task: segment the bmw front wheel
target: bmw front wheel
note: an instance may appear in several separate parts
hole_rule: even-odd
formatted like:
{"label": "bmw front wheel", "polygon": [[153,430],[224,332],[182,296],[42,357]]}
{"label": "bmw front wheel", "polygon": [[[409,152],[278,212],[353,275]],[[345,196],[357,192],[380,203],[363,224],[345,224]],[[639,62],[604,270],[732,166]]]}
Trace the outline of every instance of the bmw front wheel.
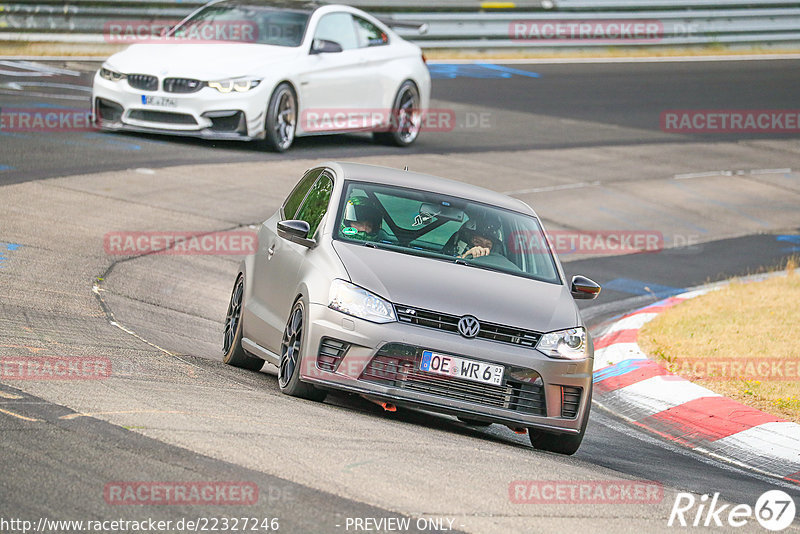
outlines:
{"label": "bmw front wheel", "polygon": [[292,87],[287,83],[282,83],[276,88],[271,97],[267,109],[265,128],[265,139],[268,147],[277,152],[283,152],[290,148],[295,138],[297,119],[297,97]]}

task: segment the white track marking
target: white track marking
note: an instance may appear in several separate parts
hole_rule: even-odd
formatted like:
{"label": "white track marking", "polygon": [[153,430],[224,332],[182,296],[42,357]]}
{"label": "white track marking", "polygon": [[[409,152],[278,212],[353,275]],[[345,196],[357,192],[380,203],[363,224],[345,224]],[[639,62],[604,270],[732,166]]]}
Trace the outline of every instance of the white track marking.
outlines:
{"label": "white track marking", "polygon": [[80,72],[72,70],[58,68],[38,63],[26,61],[0,61],[0,66],[9,67],[22,70],[0,70],[0,74],[8,76],[25,77],[45,77],[58,75],[81,76]]}
{"label": "white track marking", "polygon": [[652,415],[685,403],[704,397],[720,397],[720,395],[684,379],[672,376],[657,376],[638,382],[617,390],[617,392],[626,402],[635,404],[637,408]]}
{"label": "white track marking", "polygon": [[648,359],[646,354],[642,352],[637,343],[616,343],[604,348],[595,350],[594,355],[594,370],[595,372],[601,369],[618,364],[622,361],[631,359],[644,360]]}
{"label": "white track marking", "polygon": [[10,411],[0,408],[0,413],[3,413],[19,419],[31,422],[37,422],[41,421],[40,419],[27,417],[16,413],[11,411]]}
{"label": "white track marking", "polygon": [[514,195],[536,193],[556,191],[564,190],[577,189],[587,187],[599,186],[602,183],[599,181],[595,181],[591,182],[583,182],[568,184],[531,188],[518,190],[506,191],[501,194]]}
{"label": "white track marking", "polygon": [[639,329],[659,315],[658,313],[650,312],[643,312],[627,316],[614,323],[603,335],[607,335],[624,330]]}

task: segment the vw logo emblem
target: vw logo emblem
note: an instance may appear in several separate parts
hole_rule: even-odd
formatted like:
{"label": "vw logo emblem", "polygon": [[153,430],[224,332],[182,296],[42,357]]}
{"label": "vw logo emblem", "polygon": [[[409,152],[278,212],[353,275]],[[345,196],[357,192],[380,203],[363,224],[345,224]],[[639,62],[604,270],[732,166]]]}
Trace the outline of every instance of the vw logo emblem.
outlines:
{"label": "vw logo emblem", "polygon": [[478,334],[480,330],[480,323],[476,317],[469,315],[461,317],[458,323],[458,329],[461,335],[466,338],[475,338]]}

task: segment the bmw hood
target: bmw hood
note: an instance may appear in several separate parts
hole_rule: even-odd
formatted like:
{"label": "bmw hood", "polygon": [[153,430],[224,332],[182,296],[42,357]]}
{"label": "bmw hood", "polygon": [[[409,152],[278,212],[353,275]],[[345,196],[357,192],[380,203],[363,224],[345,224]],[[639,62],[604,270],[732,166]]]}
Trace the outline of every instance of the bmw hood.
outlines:
{"label": "bmw hood", "polygon": [[574,327],[581,323],[576,306],[567,286],[548,283],[465,265],[335,241],[332,245],[343,262],[352,282],[395,303],[459,316],[469,314],[488,322],[542,332],[546,332]]}
{"label": "bmw hood", "polygon": [[288,60],[296,56],[298,52],[298,48],[247,43],[175,43],[173,44],[135,44],[125,50],[110,57],[105,63],[113,69],[125,74],[148,74],[163,77],[172,76],[198,79],[207,81],[242,76],[260,74],[264,68],[277,62]]}

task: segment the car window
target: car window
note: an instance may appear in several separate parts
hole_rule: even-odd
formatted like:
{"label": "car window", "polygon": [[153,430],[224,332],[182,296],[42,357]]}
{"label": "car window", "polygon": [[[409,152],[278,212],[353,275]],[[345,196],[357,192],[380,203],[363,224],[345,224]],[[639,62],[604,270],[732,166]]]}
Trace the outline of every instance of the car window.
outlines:
{"label": "car window", "polygon": [[[335,239],[352,242],[372,242],[376,247],[402,253],[470,264],[477,267],[558,284],[561,280],[551,251],[539,222],[535,217],[465,199],[402,187],[355,182],[347,182],[338,212]],[[475,247],[489,248],[489,253],[484,255],[474,253]]]}
{"label": "car window", "polygon": [[374,24],[360,17],[354,16],[354,19],[356,23],[356,31],[358,35],[360,47],[369,47],[380,46],[388,44],[388,35]]}
{"label": "car window", "polygon": [[358,42],[352,17],[349,13],[330,13],[322,17],[318,24],[314,38],[335,42],[341,46],[343,50],[353,49],[358,47]]}
{"label": "car window", "polygon": [[171,37],[198,40],[233,41],[295,47],[300,46],[309,20],[309,13],[303,11],[280,9],[268,6],[257,6],[214,4],[203,9],[171,31]]}
{"label": "car window", "polygon": [[333,181],[327,175],[323,175],[317,180],[309,191],[303,204],[297,214],[297,219],[306,221],[310,227],[308,235],[309,237],[314,235],[327,209],[333,187]]}
{"label": "car window", "polygon": [[285,201],[282,207],[284,220],[290,220],[295,218],[297,211],[312,185],[321,173],[323,169],[315,169],[308,172],[298,183]]}

